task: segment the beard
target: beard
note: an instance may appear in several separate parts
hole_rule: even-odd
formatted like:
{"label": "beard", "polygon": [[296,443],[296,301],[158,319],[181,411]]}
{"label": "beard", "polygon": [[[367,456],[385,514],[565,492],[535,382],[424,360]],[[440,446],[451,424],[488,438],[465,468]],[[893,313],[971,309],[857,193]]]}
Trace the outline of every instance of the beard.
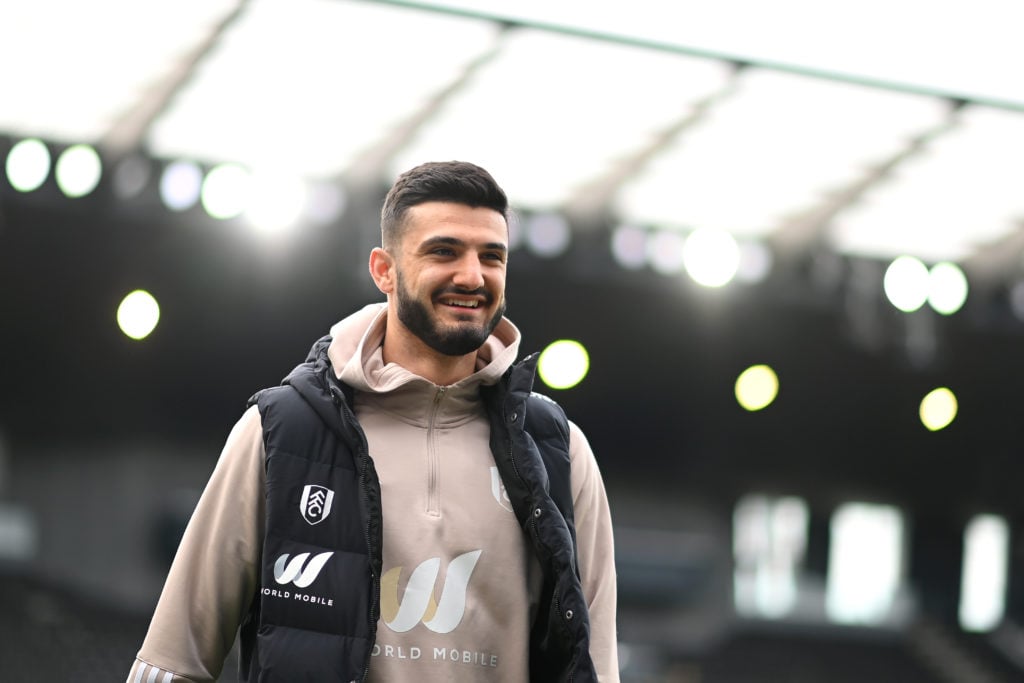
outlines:
{"label": "beard", "polygon": [[[397,278],[396,294],[398,318],[413,334],[435,351],[448,356],[462,356],[477,351],[484,343],[500,321],[506,309],[506,304],[503,298],[492,317],[482,325],[466,323],[449,326],[443,326],[427,305],[413,296],[405,287],[400,272]],[[495,297],[483,289],[470,291],[449,287],[444,287],[433,292],[431,298],[432,302],[445,294],[477,295],[485,298],[484,305],[491,306]]]}

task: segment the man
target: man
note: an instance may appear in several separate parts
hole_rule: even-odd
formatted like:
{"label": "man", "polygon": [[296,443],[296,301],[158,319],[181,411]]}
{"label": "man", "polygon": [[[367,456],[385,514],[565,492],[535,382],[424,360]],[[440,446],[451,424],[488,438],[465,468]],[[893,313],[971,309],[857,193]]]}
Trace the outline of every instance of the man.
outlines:
{"label": "man", "polygon": [[388,303],[371,305],[336,324],[280,386],[258,393],[233,431],[187,528],[129,681],[215,681],[238,632],[243,681],[617,681],[615,579],[610,515],[600,472],[583,434],[552,401],[531,394],[535,358],[514,365],[521,334],[504,315],[508,236],[506,195],[485,170],[463,161],[423,164],[403,174],[388,193],[382,212],[382,247],[372,250],[368,270]]}

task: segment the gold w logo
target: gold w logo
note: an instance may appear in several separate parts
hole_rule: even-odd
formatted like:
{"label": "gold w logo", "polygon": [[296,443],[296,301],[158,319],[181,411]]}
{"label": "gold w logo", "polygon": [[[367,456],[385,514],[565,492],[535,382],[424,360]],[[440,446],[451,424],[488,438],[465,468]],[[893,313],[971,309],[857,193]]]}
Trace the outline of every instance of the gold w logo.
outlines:
{"label": "gold w logo", "polygon": [[440,601],[435,600],[434,589],[441,562],[440,558],[431,558],[418,565],[409,578],[402,600],[398,599],[398,586],[403,566],[395,567],[385,572],[381,578],[381,616],[386,625],[395,632],[406,632],[422,621],[427,628],[437,633],[449,633],[457,627],[464,614],[467,586],[482,551],[476,550],[457,556],[449,564]]}

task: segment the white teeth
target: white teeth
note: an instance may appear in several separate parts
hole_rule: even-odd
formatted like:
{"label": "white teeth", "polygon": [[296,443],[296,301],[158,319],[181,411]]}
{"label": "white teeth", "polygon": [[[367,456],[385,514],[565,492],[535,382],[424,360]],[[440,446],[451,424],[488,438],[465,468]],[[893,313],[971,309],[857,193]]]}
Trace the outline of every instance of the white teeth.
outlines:
{"label": "white teeth", "polygon": [[449,300],[444,303],[449,305],[460,306],[458,307],[476,308],[480,305],[478,301],[465,301]]}

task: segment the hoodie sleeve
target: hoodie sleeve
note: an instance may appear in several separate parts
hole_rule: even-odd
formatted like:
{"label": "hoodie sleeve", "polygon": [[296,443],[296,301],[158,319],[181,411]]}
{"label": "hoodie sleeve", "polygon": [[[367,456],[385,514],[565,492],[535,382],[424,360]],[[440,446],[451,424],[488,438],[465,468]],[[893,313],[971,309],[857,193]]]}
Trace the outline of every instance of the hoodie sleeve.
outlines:
{"label": "hoodie sleeve", "polygon": [[257,406],[247,410],[230,433],[217,464],[189,522],[168,575],[141,649],[126,682],[195,683],[216,680],[231,649],[240,623],[247,612],[256,589],[264,514],[264,451],[261,421]]}
{"label": "hoodie sleeve", "polygon": [[594,455],[582,431],[570,421],[571,484],[573,495],[575,523],[582,587],[587,601],[591,625],[591,637],[590,652],[601,683],[617,683],[619,679],[616,620],[617,592],[613,537],[610,510],[602,477]]}

